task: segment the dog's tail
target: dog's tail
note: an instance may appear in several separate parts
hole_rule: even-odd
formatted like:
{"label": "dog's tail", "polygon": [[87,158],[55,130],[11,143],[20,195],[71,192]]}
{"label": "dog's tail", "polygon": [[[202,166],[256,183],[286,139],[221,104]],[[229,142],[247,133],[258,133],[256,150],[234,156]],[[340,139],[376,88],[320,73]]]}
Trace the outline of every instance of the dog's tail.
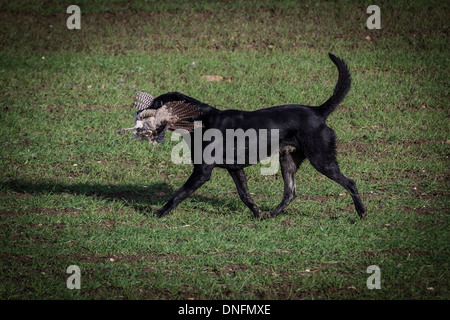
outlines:
{"label": "dog's tail", "polygon": [[351,80],[350,73],[348,69],[347,64],[342,60],[334,55],[329,53],[330,58],[337,67],[339,74],[337,83],[334,89],[333,95],[324,103],[319,108],[319,110],[325,118],[335,110],[337,106],[341,103],[347,94],[350,88],[351,84]]}

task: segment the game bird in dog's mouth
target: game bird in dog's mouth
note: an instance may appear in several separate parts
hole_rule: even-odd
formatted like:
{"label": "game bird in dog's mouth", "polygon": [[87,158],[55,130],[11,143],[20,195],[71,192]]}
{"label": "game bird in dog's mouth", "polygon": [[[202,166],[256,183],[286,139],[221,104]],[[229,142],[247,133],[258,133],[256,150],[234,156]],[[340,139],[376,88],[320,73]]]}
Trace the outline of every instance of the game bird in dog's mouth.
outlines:
{"label": "game bird in dog's mouth", "polygon": [[165,136],[167,130],[172,131],[178,129],[184,129],[190,132],[192,132],[194,128],[194,124],[191,120],[201,115],[202,111],[195,106],[183,101],[174,101],[168,102],[158,109],[151,109],[150,107],[154,99],[150,94],[143,92],[138,92],[135,97],[135,102],[131,105],[138,109],[135,120],[135,126],[130,128],[124,128],[119,130],[119,134],[123,134],[128,130],[133,130],[133,135],[139,138],[147,141],[151,144],[155,144],[157,142],[162,142]]}

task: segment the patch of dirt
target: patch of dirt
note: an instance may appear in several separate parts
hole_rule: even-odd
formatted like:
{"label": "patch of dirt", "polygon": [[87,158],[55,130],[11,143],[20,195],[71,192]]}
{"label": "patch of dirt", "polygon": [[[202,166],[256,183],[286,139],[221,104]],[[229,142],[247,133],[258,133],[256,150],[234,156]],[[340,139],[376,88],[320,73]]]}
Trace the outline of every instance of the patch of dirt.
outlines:
{"label": "patch of dirt", "polygon": [[284,300],[309,299],[313,298],[326,299],[332,298],[335,299],[347,299],[353,297],[357,297],[358,293],[358,289],[353,286],[345,286],[341,288],[331,287],[320,289],[299,289],[299,284],[291,282],[280,282],[282,283],[270,284],[264,290],[258,289],[254,292],[258,300],[263,300],[280,299]]}
{"label": "patch of dirt", "polygon": [[[110,112],[119,109],[133,110],[133,108],[131,104],[125,105],[93,105],[89,104],[87,105],[83,105],[77,106],[77,110],[84,111],[95,111]],[[45,110],[49,113],[65,113],[66,111],[69,107],[65,105],[48,105]]]}
{"label": "patch of dirt", "polygon": [[[111,255],[79,254],[72,253],[72,254],[63,255],[59,255],[57,259],[71,260],[75,262],[81,263],[85,262],[90,263],[103,263],[107,262],[116,263],[133,263],[143,261],[151,263],[153,262],[162,261],[173,262],[183,260],[187,257],[175,254],[115,254]],[[142,271],[151,271],[151,266],[150,269],[146,268]]]}
{"label": "patch of dirt", "polygon": [[0,214],[3,215],[28,215],[32,214],[45,215],[53,216],[62,214],[65,215],[75,216],[79,214],[81,211],[76,209],[69,208],[55,209],[39,207],[40,208],[35,208],[22,211],[23,210],[0,210]]}
{"label": "patch of dirt", "polygon": [[372,149],[374,144],[379,145],[399,145],[404,147],[408,147],[421,145],[428,144],[448,144],[447,139],[443,138],[434,138],[412,139],[408,139],[392,141],[387,140],[383,138],[377,138],[375,142],[372,143],[368,143],[361,139],[355,139],[348,142],[338,142],[338,151],[352,153],[356,151],[358,152],[365,153],[371,149]]}
{"label": "patch of dirt", "polygon": [[23,211],[9,210],[1,209],[0,211],[0,215],[3,216],[10,216],[23,215],[28,213]]}
{"label": "patch of dirt", "polygon": [[393,247],[386,250],[378,251],[380,252],[368,251],[363,251],[359,254],[364,257],[370,257],[368,258],[379,257],[396,256],[405,257],[405,256],[409,258],[412,256],[430,256],[436,254],[436,253],[431,250],[426,251],[422,250],[414,250],[406,248],[397,248]]}

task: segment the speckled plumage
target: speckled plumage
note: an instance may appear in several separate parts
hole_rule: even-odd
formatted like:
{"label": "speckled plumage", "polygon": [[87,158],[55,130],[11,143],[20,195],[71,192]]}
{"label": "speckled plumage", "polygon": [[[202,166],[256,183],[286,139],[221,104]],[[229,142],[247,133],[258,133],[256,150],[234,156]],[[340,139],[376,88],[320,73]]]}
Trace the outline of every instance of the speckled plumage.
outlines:
{"label": "speckled plumage", "polygon": [[203,113],[194,105],[181,101],[168,102],[158,109],[152,109],[150,108],[154,98],[149,94],[142,92],[138,92],[135,97],[135,101],[132,105],[138,109],[135,121],[135,126],[130,128],[120,129],[118,134],[122,134],[127,130],[133,130],[133,135],[147,141],[152,144],[163,141],[166,130],[172,131],[178,129],[184,129],[190,132],[194,131],[194,119]]}
{"label": "speckled plumage", "polygon": [[135,96],[135,100],[137,100],[132,103],[132,106],[138,109],[138,112],[143,110],[149,108],[152,103],[154,99],[155,98],[151,95],[147,93],[143,92],[137,92]]}

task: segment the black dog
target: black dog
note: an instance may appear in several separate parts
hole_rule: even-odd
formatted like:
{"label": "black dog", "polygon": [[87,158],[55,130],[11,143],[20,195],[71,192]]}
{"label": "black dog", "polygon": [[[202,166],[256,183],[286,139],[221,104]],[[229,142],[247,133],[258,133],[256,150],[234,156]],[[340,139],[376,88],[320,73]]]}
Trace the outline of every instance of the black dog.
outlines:
{"label": "black dog", "polygon": [[[282,175],[284,180],[284,195],[281,203],[269,214],[276,217],[296,196],[295,174],[303,160],[307,158],[316,170],[343,186],[350,193],[360,219],[364,219],[366,215],[366,209],[359,197],[355,182],[341,173],[336,158],[336,136],[334,131],[326,125],[325,121],[345,97],[350,88],[351,80],[349,71],[345,62],[330,53],[329,56],[338,69],[339,77],[332,96],[324,103],[318,107],[299,105],[283,105],[250,112],[235,110],[219,110],[195,99],[176,92],[167,93],[155,98],[150,107],[152,109],[157,109],[170,102],[181,101],[194,106],[201,110],[202,115],[193,120],[202,121],[203,131],[211,128],[216,129],[225,134],[226,129],[265,129],[269,132],[267,138],[268,150],[270,150],[270,129],[278,129],[279,145],[278,149]],[[247,151],[244,164],[236,162],[231,163],[227,162],[207,164],[204,160],[200,163],[194,163],[194,171],[186,182],[171,198],[162,208],[154,213],[159,217],[164,216],[197,189],[210,179],[212,171],[215,167],[221,167],[227,169],[235,183],[240,197],[253,213],[256,219],[260,217],[261,211],[253,201],[248,190],[246,177],[243,168],[252,164],[249,160]],[[203,151],[208,144],[213,142],[202,141],[199,149]],[[245,143],[245,149],[255,142],[258,147],[258,141],[251,141],[247,139]],[[192,132],[190,141],[194,141]],[[191,150],[195,150],[195,146],[191,146]],[[239,151],[235,148],[235,154]]]}

